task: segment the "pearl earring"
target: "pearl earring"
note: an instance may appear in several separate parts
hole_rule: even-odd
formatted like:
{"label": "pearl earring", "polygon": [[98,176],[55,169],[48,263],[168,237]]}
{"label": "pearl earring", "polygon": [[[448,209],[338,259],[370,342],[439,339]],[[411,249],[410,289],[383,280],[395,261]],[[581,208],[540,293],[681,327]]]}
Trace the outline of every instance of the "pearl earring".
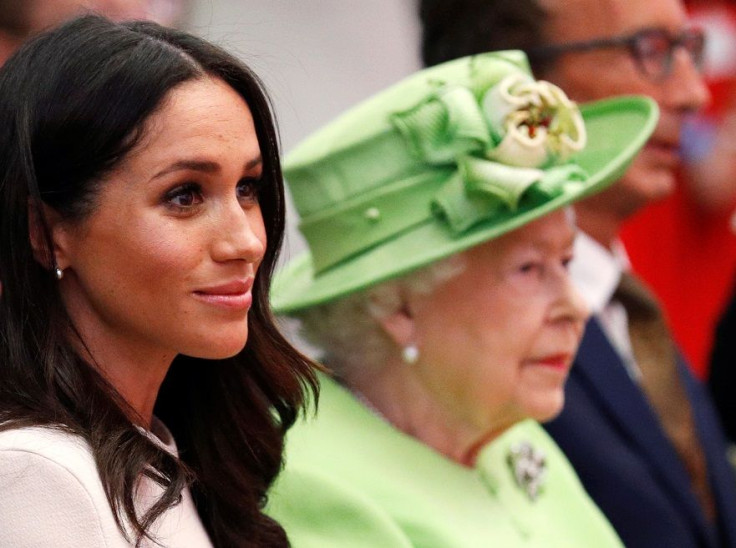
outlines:
{"label": "pearl earring", "polygon": [[57,280],[61,280],[64,276],[64,272],[63,269],[62,269],[57,266],[55,269],[55,275],[57,279]]}
{"label": "pearl earring", "polygon": [[413,344],[411,344],[404,347],[401,352],[402,360],[407,364],[413,364],[417,362],[419,355],[419,350],[417,346]]}

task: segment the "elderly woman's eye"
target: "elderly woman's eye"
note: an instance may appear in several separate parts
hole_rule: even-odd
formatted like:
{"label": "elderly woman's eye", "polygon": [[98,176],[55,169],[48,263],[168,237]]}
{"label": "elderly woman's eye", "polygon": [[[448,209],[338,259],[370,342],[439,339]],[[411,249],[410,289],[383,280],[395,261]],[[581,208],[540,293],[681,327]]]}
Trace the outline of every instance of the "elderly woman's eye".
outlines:
{"label": "elderly woman's eye", "polygon": [[194,183],[186,183],[186,184],[178,186],[166,193],[165,198],[166,203],[177,208],[185,209],[190,208],[203,202],[202,192],[200,186]]}
{"label": "elderly woman's eye", "polygon": [[520,267],[519,266],[519,271],[523,273],[531,273],[540,272],[543,267],[542,263],[534,261],[530,261],[528,262],[522,263]]}

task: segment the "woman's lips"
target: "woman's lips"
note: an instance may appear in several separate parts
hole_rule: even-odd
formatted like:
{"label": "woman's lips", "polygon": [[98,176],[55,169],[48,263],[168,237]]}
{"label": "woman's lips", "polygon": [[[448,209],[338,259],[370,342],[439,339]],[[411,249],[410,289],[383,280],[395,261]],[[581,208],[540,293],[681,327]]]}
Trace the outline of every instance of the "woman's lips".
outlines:
{"label": "woman's lips", "polygon": [[565,353],[561,354],[558,354],[546,356],[538,359],[533,360],[533,363],[543,366],[555,369],[566,370],[571,366],[572,360],[572,355]]}
{"label": "woman's lips", "polygon": [[196,290],[193,293],[195,298],[208,304],[230,309],[241,310],[248,310],[252,304],[252,295],[251,290],[253,283],[253,278],[247,278],[248,279],[230,281],[226,283]]}

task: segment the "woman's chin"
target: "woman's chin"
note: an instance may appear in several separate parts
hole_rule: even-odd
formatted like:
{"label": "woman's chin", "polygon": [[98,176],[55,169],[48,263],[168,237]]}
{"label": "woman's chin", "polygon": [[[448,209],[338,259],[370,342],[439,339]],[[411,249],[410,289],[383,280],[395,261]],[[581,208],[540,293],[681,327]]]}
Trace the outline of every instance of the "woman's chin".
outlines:
{"label": "woman's chin", "polygon": [[546,398],[542,401],[534,402],[534,404],[529,410],[529,417],[541,423],[551,421],[559,415],[563,409],[565,400],[564,391],[560,390],[559,392]]}
{"label": "woman's chin", "polygon": [[195,358],[211,360],[221,360],[233,357],[241,352],[245,348],[247,341],[247,337],[239,337],[226,340],[210,341],[197,346],[196,348],[191,348],[181,353]]}

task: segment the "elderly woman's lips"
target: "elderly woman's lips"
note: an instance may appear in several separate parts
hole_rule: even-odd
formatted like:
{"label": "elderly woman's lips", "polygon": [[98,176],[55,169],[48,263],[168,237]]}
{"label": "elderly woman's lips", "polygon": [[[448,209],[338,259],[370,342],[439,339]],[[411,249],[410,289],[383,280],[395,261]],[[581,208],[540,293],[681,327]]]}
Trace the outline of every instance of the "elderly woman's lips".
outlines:
{"label": "elderly woman's lips", "polygon": [[565,353],[563,354],[558,354],[546,356],[538,359],[533,360],[533,363],[544,366],[550,367],[556,369],[567,369],[570,365],[572,361],[572,355]]}
{"label": "elderly woman's lips", "polygon": [[253,283],[253,277],[241,280],[236,280],[213,286],[197,290],[193,292],[195,298],[208,304],[230,309],[242,310],[250,308],[252,301],[252,295],[251,290]]}

